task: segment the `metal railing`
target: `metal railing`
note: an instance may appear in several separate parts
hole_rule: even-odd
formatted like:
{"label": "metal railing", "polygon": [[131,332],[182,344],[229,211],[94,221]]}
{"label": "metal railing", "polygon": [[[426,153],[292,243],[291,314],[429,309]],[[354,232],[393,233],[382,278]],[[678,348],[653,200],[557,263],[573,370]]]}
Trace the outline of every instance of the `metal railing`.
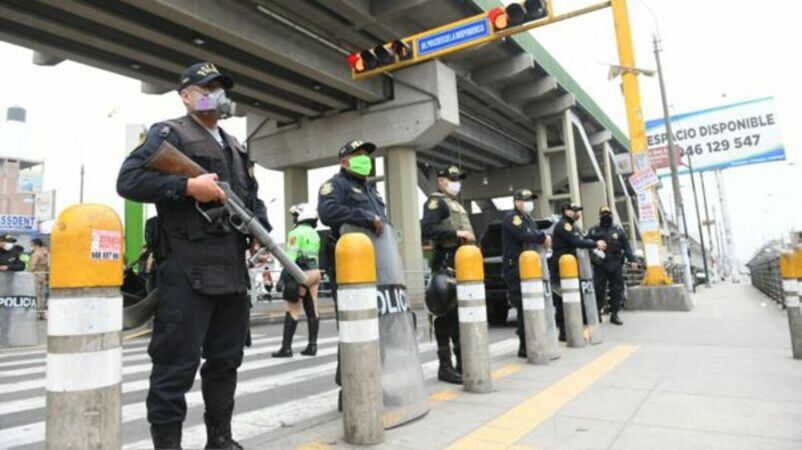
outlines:
{"label": "metal railing", "polygon": [[779,261],[782,248],[778,245],[773,245],[769,244],[760,249],[755,255],[747,264],[750,271],[751,282],[753,286],[775,301],[784,306],[784,299],[782,285],[782,278],[780,272]]}

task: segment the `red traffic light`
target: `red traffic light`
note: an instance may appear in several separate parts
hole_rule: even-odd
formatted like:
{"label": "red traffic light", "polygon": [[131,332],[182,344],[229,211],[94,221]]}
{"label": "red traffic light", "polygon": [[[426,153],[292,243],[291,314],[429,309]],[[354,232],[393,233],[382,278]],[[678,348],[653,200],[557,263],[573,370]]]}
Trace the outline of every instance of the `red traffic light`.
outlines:
{"label": "red traffic light", "polygon": [[365,66],[359,54],[354,53],[347,56],[347,61],[350,67],[356,72],[361,72],[365,70]]}
{"label": "red traffic light", "polygon": [[488,12],[488,18],[492,26],[496,31],[501,30],[507,28],[509,24],[509,20],[506,14],[502,8],[494,8]]}

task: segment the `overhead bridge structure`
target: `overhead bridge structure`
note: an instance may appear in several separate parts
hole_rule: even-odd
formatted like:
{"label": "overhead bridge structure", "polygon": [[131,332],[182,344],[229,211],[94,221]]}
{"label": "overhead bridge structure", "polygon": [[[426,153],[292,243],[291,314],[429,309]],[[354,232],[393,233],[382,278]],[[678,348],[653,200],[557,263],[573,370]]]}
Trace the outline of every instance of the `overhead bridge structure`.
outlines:
{"label": "overhead bridge structure", "polygon": [[[636,227],[631,194],[610,160],[613,153],[627,152],[628,140],[596,103],[531,35],[523,34],[387,75],[353,81],[345,56],[351,52],[419,32],[502,5],[495,0],[77,0],[5,0],[0,3],[0,39],[33,49],[35,64],[50,65],[69,59],[141,80],[143,93],[158,94],[174,90],[181,68],[200,60],[210,60],[236,80],[235,100],[248,125],[248,147],[254,159],[265,167],[284,171],[286,206],[308,200],[307,170],[335,163],[336,150],[347,140],[356,138],[377,142],[384,157],[390,217],[405,243],[403,255],[409,274],[421,273],[418,187],[432,191],[436,169],[456,162],[472,174],[463,187],[465,205],[478,204],[486,217],[495,217],[493,198],[510,196],[514,189],[527,187],[541,194],[536,214],[550,215],[561,201],[581,202],[586,208],[586,220],[594,223],[599,205],[610,203],[634,239]],[[422,290],[422,280],[415,274],[407,280],[413,295]]]}

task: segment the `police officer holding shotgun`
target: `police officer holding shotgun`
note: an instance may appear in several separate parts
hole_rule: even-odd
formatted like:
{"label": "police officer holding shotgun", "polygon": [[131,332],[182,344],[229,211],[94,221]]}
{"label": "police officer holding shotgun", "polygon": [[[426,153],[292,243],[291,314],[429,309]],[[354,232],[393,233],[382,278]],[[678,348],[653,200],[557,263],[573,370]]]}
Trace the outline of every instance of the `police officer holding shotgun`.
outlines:
{"label": "police officer holding shotgun", "polygon": [[[207,432],[206,448],[225,449],[242,449],[230,434],[238,370],[249,333],[249,301],[246,293],[248,278],[245,255],[249,247],[254,253],[261,245],[257,240],[243,234],[221,220],[210,221],[203,211],[218,206],[226,197],[216,181],[225,181],[269,231],[265,205],[257,198],[258,186],[253,174],[253,164],[242,145],[218,125],[219,120],[230,116],[232,106],[228,95],[234,84],[231,78],[223,74],[211,63],[203,62],[188,67],[181,75],[178,92],[187,112],[185,116],[156,124],[150,129],[144,142],[124,161],[117,180],[117,191],[123,197],[134,201],[155,203],[158,214],[158,243],[155,250],[158,267],[156,278],[159,298],[149,352],[153,364],[147,401],[148,419],[155,448],[180,448],[182,427],[187,408],[184,395],[192,386],[202,356],[206,360],[200,370],[205,411],[204,416]],[[147,169],[145,165],[166,141],[209,173],[193,177],[166,174]]]}

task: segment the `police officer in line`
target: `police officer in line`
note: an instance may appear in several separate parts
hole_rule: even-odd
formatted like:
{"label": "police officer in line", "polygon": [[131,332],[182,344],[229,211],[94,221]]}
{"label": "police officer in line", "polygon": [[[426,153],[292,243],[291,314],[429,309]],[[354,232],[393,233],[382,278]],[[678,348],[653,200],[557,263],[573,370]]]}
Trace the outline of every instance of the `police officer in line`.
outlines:
{"label": "police officer in line", "polygon": [[10,235],[2,235],[0,238],[0,272],[8,272],[25,271],[25,263],[20,258],[20,252],[14,249],[17,239]]}
{"label": "police officer in line", "polygon": [[[340,228],[344,223],[372,230],[379,236],[383,233],[386,220],[385,203],[379,195],[374,184],[369,182],[367,178],[373,171],[373,160],[370,155],[377,149],[373,143],[354,140],[348,142],[337,151],[341,168],[339,172],[320,186],[318,200],[318,214],[321,222],[332,230],[326,243],[330,283],[336,306],[336,278],[335,249],[337,240],[341,237]],[[340,368],[338,363],[335,378],[336,383],[340,385]],[[341,410],[342,400],[340,391],[339,405]]]}
{"label": "police officer in line", "polygon": [[543,245],[547,247],[551,245],[551,238],[544,232],[540,230],[531,215],[534,210],[534,200],[538,197],[529,189],[519,189],[513,193],[514,209],[506,214],[502,221],[501,235],[503,252],[503,275],[508,291],[509,302],[517,309],[517,326],[516,333],[519,337],[519,345],[518,356],[526,359],[527,353],[525,340],[521,285],[519,266],[519,256],[525,250],[534,250],[537,245]]}
{"label": "police officer in line", "polygon": [[286,253],[307,275],[307,285],[300,285],[290,276],[284,273],[284,288],[283,293],[287,308],[284,321],[282,343],[280,349],[272,354],[273,357],[293,357],[292,342],[302,305],[306,315],[308,328],[308,345],[300,354],[307,356],[315,356],[317,352],[317,340],[319,327],[318,302],[318,292],[321,276],[318,261],[320,246],[320,237],[316,229],[318,221],[318,215],[313,206],[307,203],[302,203],[289,208],[294,224],[292,229],[288,234],[286,245]]}
{"label": "police officer in line", "polygon": [[[553,288],[559,286],[559,258],[567,253],[576,257],[576,249],[581,248],[591,249],[597,248],[603,251],[608,247],[603,240],[595,241],[584,238],[575,222],[580,219],[582,207],[576,204],[566,203],[561,206],[561,217],[554,227],[553,232],[553,252],[549,262],[550,274]],[[561,296],[556,289],[553,293],[554,304],[556,311],[556,320],[559,331],[559,341],[565,341],[565,328]]]}
{"label": "police officer in line", "polygon": [[[438,379],[449,383],[462,384],[459,326],[455,292],[448,288],[449,279],[453,278],[454,259],[457,248],[464,243],[475,242],[474,232],[467,212],[457,199],[461,188],[461,181],[467,177],[457,166],[451,166],[436,173],[438,191],[431,194],[424,207],[421,225],[423,238],[431,240],[434,247],[431,263],[432,276],[427,293],[427,305],[431,313],[436,315],[434,322],[434,329],[438,350],[439,365]],[[457,367],[452,366],[451,343],[457,360]]]}
{"label": "police officer in line", "polygon": [[[243,448],[230,436],[238,369],[249,334],[248,274],[246,264],[246,250],[257,251],[261,244],[256,239],[242,234],[219,221],[209,222],[197,209],[220,205],[226,194],[216,185],[216,180],[227,181],[269,231],[264,203],[257,198],[258,186],[253,174],[253,164],[242,144],[217,125],[219,120],[229,115],[231,103],[228,94],[233,86],[233,80],[210,63],[204,62],[189,66],[181,75],[178,92],[187,112],[185,116],[156,124],[150,129],[144,142],[126,158],[118,176],[117,189],[120,196],[134,201],[155,203],[158,214],[158,242],[155,250],[158,269],[156,280],[159,296],[152,336],[148,350],[153,364],[147,401],[148,419],[155,448],[180,448],[182,426],[186,413],[185,393],[191,389],[201,358],[206,358],[200,370],[205,408],[204,418],[207,431],[206,448],[238,449]],[[146,162],[165,140],[169,142],[209,172],[193,178],[164,174],[143,168]]]}
{"label": "police officer in line", "polygon": [[623,301],[624,285],[623,265],[625,257],[633,269],[637,268],[637,263],[633,253],[625,230],[619,226],[613,225],[613,215],[611,209],[607,206],[602,206],[599,211],[600,223],[588,231],[587,238],[596,241],[602,240],[608,245],[603,258],[593,257],[593,267],[594,287],[601,318],[601,307],[605,302],[608,284],[610,289],[610,307],[611,315],[610,322],[617,325],[624,325],[618,314]]}

